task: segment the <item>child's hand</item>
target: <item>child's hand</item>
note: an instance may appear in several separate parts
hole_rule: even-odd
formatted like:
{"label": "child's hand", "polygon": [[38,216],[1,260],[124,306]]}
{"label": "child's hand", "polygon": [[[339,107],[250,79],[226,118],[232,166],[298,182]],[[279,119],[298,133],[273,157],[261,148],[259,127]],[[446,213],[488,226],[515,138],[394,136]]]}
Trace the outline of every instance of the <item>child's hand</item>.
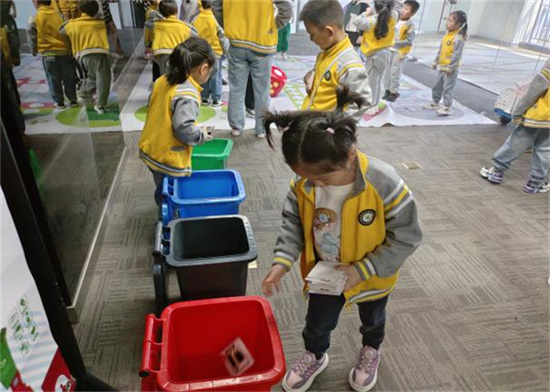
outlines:
{"label": "child's hand", "polygon": [[306,92],[309,95],[311,91],[312,87],[313,71],[309,71],[304,77],[304,81]]}
{"label": "child's hand", "polygon": [[345,272],[348,278],[345,286],[344,291],[347,291],[362,282],[363,280],[354,265],[344,265],[342,264],[337,266],[334,268]]}
{"label": "child's hand", "polygon": [[432,65],[432,69],[435,69],[433,70],[437,69],[438,63],[437,62],[433,62]]}
{"label": "child's hand", "polygon": [[263,294],[269,297],[274,294],[274,288],[278,292],[280,292],[280,281],[287,271],[285,267],[279,264],[274,264],[271,268],[266,276],[262,282],[262,290]]}
{"label": "child's hand", "polygon": [[213,140],[212,131],[213,127],[203,126],[202,130],[204,137],[203,139],[205,143]]}
{"label": "child's hand", "polygon": [[512,123],[516,125],[520,125],[521,124],[523,120],[523,116],[521,115],[517,116],[514,116],[512,119]]}

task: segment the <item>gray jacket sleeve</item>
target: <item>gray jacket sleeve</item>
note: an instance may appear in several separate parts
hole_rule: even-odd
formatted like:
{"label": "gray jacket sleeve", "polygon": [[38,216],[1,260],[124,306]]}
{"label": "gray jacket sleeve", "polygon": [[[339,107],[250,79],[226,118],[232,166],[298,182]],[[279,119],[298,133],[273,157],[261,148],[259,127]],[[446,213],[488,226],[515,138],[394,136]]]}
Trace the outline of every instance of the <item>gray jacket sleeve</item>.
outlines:
{"label": "gray jacket sleeve", "polygon": [[35,16],[31,16],[28,21],[27,32],[27,37],[31,47],[32,52],[35,53],[37,50],[37,31],[35,19]]}
{"label": "gray jacket sleeve", "polygon": [[406,40],[400,41],[396,41],[395,46],[395,48],[400,49],[408,46],[412,46],[415,38],[416,37],[416,33],[414,30],[414,26],[409,29],[409,30],[405,39]]}
{"label": "gray jacket sleeve", "polygon": [[292,17],[293,12],[292,5],[290,0],[273,0],[274,5],[277,9],[276,25],[277,29],[281,29],[287,25]]}
{"label": "gray jacket sleeve", "polygon": [[549,58],[528,86],[527,94],[520,98],[514,107],[513,110],[512,116],[522,116],[527,110],[531,108],[546,91],[550,86],[550,60]]}
{"label": "gray jacket sleeve", "polygon": [[298,203],[295,191],[292,186],[288,193],[283,206],[282,217],[283,221],[281,226],[279,235],[276,241],[274,253],[274,264],[280,264],[289,269],[294,262],[298,259],[304,247],[304,238],[303,229],[300,216],[299,217]]}
{"label": "gray jacket sleeve", "polygon": [[461,35],[457,35],[454,42],[453,53],[450,64],[447,66],[453,70],[457,70],[459,68],[461,60],[465,42]]}
{"label": "gray jacket sleeve", "polygon": [[172,100],[171,106],[172,112],[172,124],[175,138],[181,142],[191,146],[202,144],[204,140],[204,135],[201,129],[194,124],[199,115],[199,104],[193,100],[180,97],[177,97]]}
{"label": "gray jacket sleeve", "polygon": [[[365,67],[349,68],[340,76],[339,80],[340,84],[344,84],[349,86],[350,90],[360,94],[366,99],[366,103],[363,107],[365,110],[372,106],[372,96],[371,89],[369,83],[368,74]],[[361,116],[363,114],[364,110],[363,111],[359,111]]]}
{"label": "gray jacket sleeve", "polygon": [[[371,275],[376,275],[383,278],[394,275],[400,268],[404,262],[418,247],[422,239],[422,235],[415,201],[412,193],[391,166],[374,158],[371,158],[368,176],[371,182],[384,200],[384,209],[388,209],[384,214],[386,229],[386,238],[384,243],[376,247],[374,251],[366,255],[365,259],[359,261]],[[364,275],[361,268],[355,266],[364,280],[370,278]]]}
{"label": "gray jacket sleeve", "polygon": [[364,31],[362,32],[368,31],[375,26],[377,18],[376,15],[372,15],[368,16],[367,17],[366,12],[363,13],[357,17],[353,23],[357,28],[359,30]]}
{"label": "gray jacket sleeve", "polygon": [[217,35],[224,54],[226,54],[229,49],[230,44],[229,41],[225,35],[223,28],[218,24],[217,31]]}
{"label": "gray jacket sleeve", "polygon": [[212,7],[214,15],[217,20],[219,25],[223,28],[224,27],[223,14],[223,0],[213,0],[212,3]]}

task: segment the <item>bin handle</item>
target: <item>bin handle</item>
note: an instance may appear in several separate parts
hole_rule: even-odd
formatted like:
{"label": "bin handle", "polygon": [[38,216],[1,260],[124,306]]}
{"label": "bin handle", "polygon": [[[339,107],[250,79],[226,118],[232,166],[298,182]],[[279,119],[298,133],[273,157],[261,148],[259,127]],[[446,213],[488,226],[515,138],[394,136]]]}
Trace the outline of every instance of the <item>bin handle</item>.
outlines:
{"label": "bin handle", "polygon": [[162,221],[158,221],[156,225],[156,229],[155,234],[153,256],[158,256],[162,254],[163,231],[163,225]]}
{"label": "bin handle", "polygon": [[143,347],[142,360],[139,372],[139,376],[143,378],[147,377],[151,374],[157,374],[160,369],[154,369],[154,364],[153,355],[160,355],[162,344],[161,342],[156,342],[157,338],[156,338],[161,328],[163,321],[155,317],[153,313],[146,316],[145,334],[143,342]]}

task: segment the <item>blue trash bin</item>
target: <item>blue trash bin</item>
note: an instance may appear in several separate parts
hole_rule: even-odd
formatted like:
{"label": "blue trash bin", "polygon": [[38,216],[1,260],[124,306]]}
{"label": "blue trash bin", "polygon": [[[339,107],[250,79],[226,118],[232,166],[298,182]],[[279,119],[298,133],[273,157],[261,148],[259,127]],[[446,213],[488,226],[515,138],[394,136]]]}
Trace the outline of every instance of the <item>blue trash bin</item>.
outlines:
{"label": "blue trash bin", "polygon": [[162,215],[165,227],[172,219],[239,214],[239,207],[246,197],[244,186],[240,174],[233,170],[213,170],[211,171],[196,171],[189,177],[165,177],[163,181],[163,198]]}

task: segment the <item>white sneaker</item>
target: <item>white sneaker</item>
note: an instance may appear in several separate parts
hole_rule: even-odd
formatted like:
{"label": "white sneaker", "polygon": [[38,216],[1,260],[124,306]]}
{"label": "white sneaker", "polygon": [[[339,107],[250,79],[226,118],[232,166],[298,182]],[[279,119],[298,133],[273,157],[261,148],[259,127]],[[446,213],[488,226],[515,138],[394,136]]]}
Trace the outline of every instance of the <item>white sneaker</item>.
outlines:
{"label": "white sneaker", "polygon": [[287,372],[282,382],[283,389],[288,392],[304,392],[308,390],[317,376],[326,369],[329,363],[328,355],[325,353],[321,359],[316,360],[315,355],[307,351],[306,351],[298,361]]}
{"label": "white sneaker", "polygon": [[283,52],[281,57],[283,61],[287,61],[288,59],[286,52]]}
{"label": "white sneaker", "polygon": [[94,107],[94,110],[100,115],[106,114],[105,113],[105,112],[104,108],[101,107],[96,104]]}
{"label": "white sneaker", "polygon": [[424,109],[433,110],[438,110],[440,107],[440,105],[432,102],[433,103],[431,103],[424,105],[423,106]]}
{"label": "white sneaker", "polygon": [[440,108],[436,110],[436,115],[441,116],[447,116],[453,113],[451,108],[446,106],[441,106]]}
{"label": "white sneaker", "polygon": [[234,129],[231,130],[231,135],[235,136],[236,137],[240,136],[242,134],[242,130]]}
{"label": "white sneaker", "polygon": [[255,118],[255,113],[256,113],[254,109],[249,109],[247,107],[245,111],[246,117],[251,118]]}
{"label": "white sneaker", "polygon": [[265,139],[266,137],[265,133],[260,133],[262,134],[256,134],[256,137],[259,139]]}
{"label": "white sneaker", "polygon": [[378,105],[376,105],[371,107],[367,110],[366,110],[365,114],[369,116],[374,116],[379,113],[379,109]]}

